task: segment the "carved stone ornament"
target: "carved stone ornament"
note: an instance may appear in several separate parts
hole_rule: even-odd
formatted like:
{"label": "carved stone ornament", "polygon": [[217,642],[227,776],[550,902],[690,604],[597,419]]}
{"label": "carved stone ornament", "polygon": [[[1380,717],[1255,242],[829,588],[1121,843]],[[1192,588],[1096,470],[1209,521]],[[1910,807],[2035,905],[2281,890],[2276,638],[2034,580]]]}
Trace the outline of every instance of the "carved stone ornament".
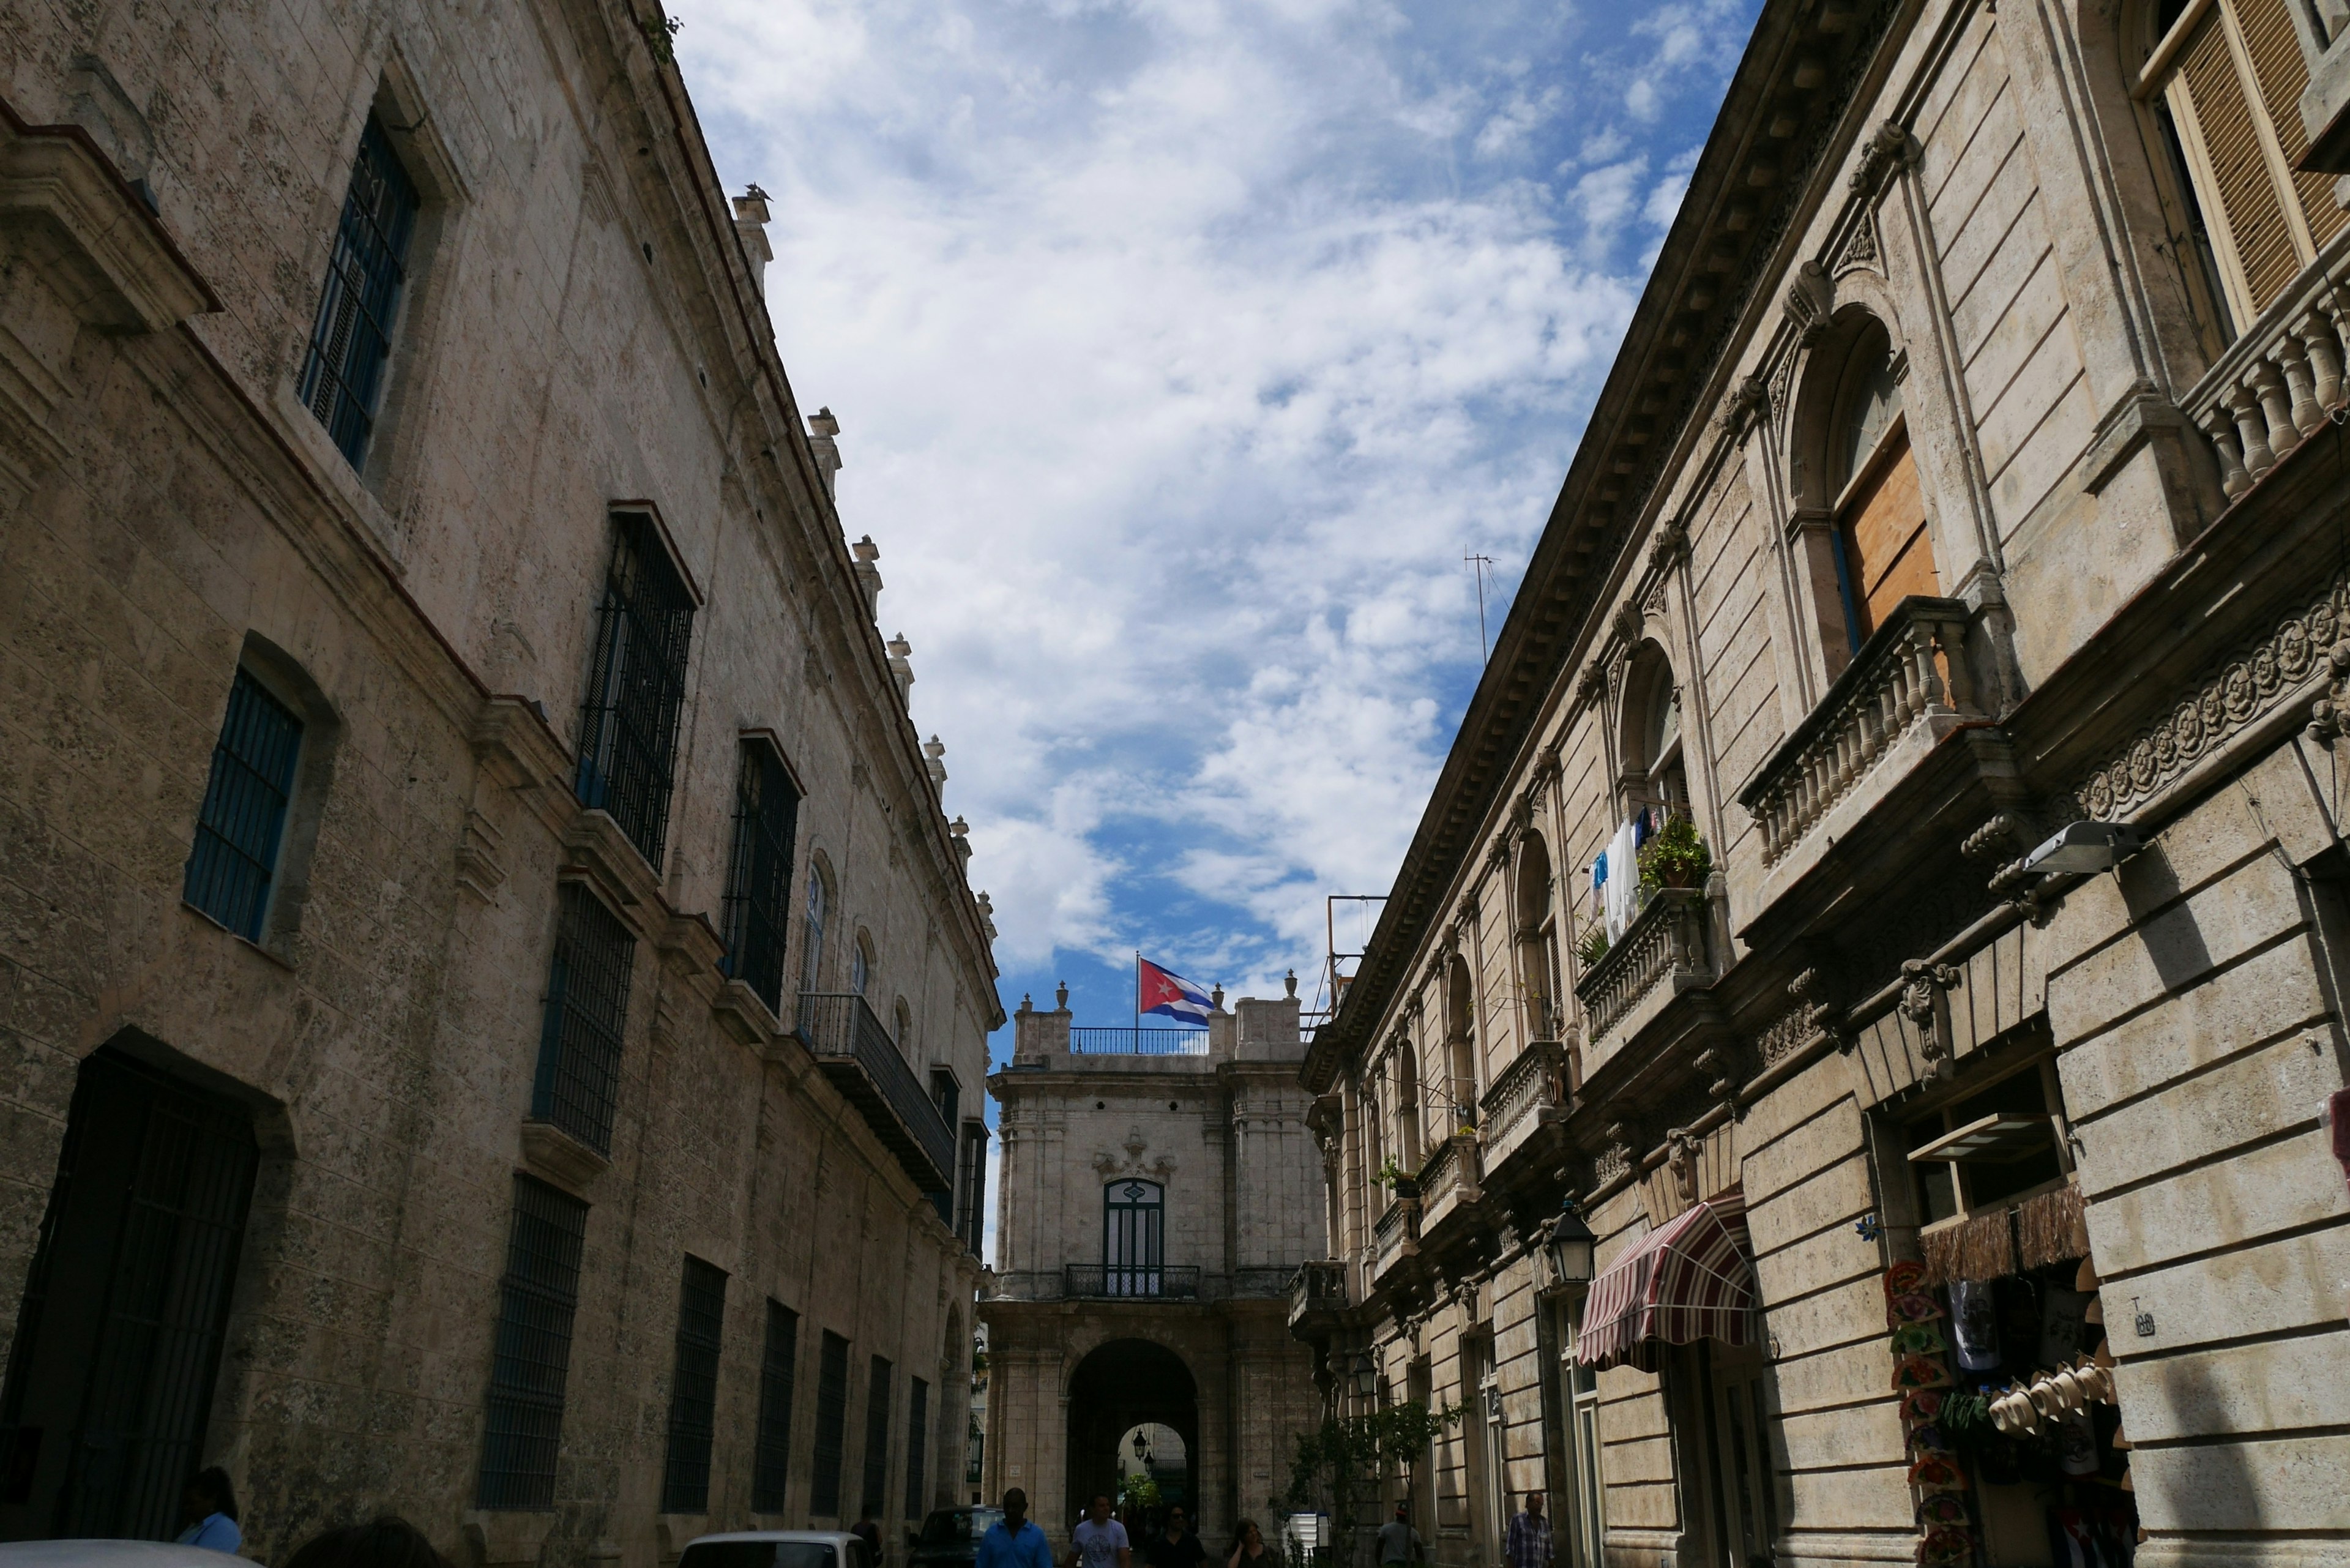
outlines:
{"label": "carved stone ornament", "polygon": [[1687,1128],[1669,1129],[1665,1137],[1669,1148],[1667,1163],[1686,1204],[1698,1201],[1700,1181],[1699,1165],[1705,1141],[1702,1136]]}
{"label": "carved stone ornament", "polygon": [[1611,620],[1611,628],[1617,639],[1627,645],[1636,644],[1642,639],[1645,624],[1645,613],[1638,603],[1627,601],[1617,608]]}
{"label": "carved stone ornament", "polygon": [[2041,822],[2017,806],[1996,813],[1962,842],[1960,853],[1965,857],[1991,863],[1993,869],[1986,883],[1993,895],[2012,905],[2028,919],[2037,919],[2043,912],[2036,877],[2025,868],[2023,857],[2043,836]]}
{"label": "carved stone ornament", "polygon": [[1725,403],[1721,418],[1722,431],[1731,440],[1740,440],[1771,406],[1768,384],[1763,375],[1757,371],[1742,379]]}
{"label": "carved stone ornament", "polygon": [[1683,558],[1688,549],[1690,536],[1686,522],[1677,517],[1669,521],[1659,529],[1651,546],[1648,565],[1651,572],[1660,576],[1668,572]]}
{"label": "carved stone ornament", "polygon": [[1919,150],[1908,130],[1894,120],[1886,120],[1871,135],[1848,184],[1853,194],[1866,199],[1874,195],[1887,176],[1916,164]]}
{"label": "carved stone ornament", "polygon": [[1785,296],[1785,313],[1800,344],[1807,346],[1815,341],[1825,329],[1835,305],[1835,287],[1825,267],[1815,260],[1803,263]]}
{"label": "carved stone ornament", "polygon": [[1864,210],[1855,225],[1837,250],[1831,269],[1835,275],[1860,269],[1877,270],[1880,254],[1872,217]]}
{"label": "carved stone ornament", "polygon": [[2312,703],[2312,718],[2306,731],[2313,741],[2328,747],[2345,732],[2345,723],[2350,723],[2350,639],[2334,643],[2327,654],[2330,677],[2325,693]]}
{"label": "carved stone ornament", "polygon": [[2332,649],[2350,637],[2350,573],[2345,573],[2308,606],[2213,667],[2161,717],[2088,774],[2072,794],[2081,815],[2108,823],[2125,817],[2230,738],[2261,720],[2320,671],[2332,677],[2324,714],[2330,726],[2339,725],[2340,701],[2334,694],[2345,674]]}
{"label": "carved stone ornament", "polygon": [[1578,679],[1575,691],[1575,701],[1579,706],[1594,706],[1600,702],[1607,690],[1608,680],[1607,668],[1603,662],[1596,661],[1586,669]]}
{"label": "carved stone ornament", "polygon": [[1901,965],[1904,983],[1898,1005],[1904,1014],[1923,1029],[1932,1026],[1939,994],[1957,987],[1961,974],[1954,966],[1911,959]]}

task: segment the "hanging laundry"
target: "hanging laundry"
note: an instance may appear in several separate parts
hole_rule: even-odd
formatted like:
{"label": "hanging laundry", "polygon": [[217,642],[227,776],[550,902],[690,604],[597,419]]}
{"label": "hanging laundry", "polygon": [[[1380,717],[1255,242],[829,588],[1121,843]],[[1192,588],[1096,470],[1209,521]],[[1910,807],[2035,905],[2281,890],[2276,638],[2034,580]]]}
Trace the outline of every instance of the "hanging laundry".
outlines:
{"label": "hanging laundry", "polygon": [[1627,819],[1618,829],[1605,856],[1612,871],[1605,888],[1605,922],[1610,944],[1618,940],[1635,914],[1638,879],[1636,869],[1638,842],[1636,820]]}

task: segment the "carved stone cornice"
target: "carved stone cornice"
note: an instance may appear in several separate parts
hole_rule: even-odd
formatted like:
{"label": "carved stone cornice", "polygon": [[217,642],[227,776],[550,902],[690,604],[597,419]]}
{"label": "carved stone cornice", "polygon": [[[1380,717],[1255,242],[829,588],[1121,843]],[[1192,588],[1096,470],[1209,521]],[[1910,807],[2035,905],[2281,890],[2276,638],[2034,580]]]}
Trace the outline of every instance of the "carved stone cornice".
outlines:
{"label": "carved stone cornice", "polygon": [[1890,175],[1916,166],[1921,151],[1910,131],[1898,122],[1887,119],[1871,133],[1847,184],[1851,193],[1866,201],[1874,197]]}

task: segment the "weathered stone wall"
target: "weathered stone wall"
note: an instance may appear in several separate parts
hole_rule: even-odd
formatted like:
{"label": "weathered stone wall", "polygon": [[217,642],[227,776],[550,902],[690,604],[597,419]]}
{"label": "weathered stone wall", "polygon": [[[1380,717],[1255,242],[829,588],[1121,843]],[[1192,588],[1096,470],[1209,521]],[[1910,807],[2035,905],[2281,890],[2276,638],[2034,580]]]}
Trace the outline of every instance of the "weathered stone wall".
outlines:
{"label": "weathered stone wall", "polygon": [[[960,1475],[975,1262],[876,1134],[787,1030],[716,970],[741,734],[772,732],[803,787],[793,905],[816,863],[834,879],[822,985],[845,989],[847,942],[870,935],[877,1012],[908,1002],[911,1070],[951,1069],[974,1116],[995,1004],[988,937],[901,703],[681,86],[621,9],[583,3],[464,14],[391,4],[351,7],[0,9],[0,95],[18,121],[81,129],[37,138],[0,124],[15,181],[31,158],[63,158],[80,207],[34,223],[21,181],[0,223],[8,369],[53,389],[0,422],[8,703],[5,781],[9,1084],[0,1159],[0,1296],[19,1297],[50,1191],[78,1062],[104,1044],[129,1050],[250,1108],[264,1151],[202,1458],[231,1469],[255,1554],[280,1555],[320,1526],[396,1510],[461,1562],[618,1560],[648,1568],[701,1529],[746,1523],[766,1300],[801,1314],[787,1524],[807,1523],[819,1333],[852,1340],[846,1507],[858,1493],[868,1355],[894,1362],[889,1506],[903,1502],[908,1378],[931,1386],[925,1497],[949,1498]],[[652,504],[700,595],[664,857],[616,867],[569,791],[595,612],[619,501]],[[256,946],[182,903],[182,868],[239,658],[268,659],[317,697],[296,817],[316,821],[306,888]],[[492,1337],[517,1170],[570,1188],[590,1204],[554,1512],[474,1511]],[[426,196],[379,439],[356,474],[292,393],[362,123],[377,104]],[[560,879],[591,878],[638,937],[609,1163],[556,1160],[525,1141]],[[728,1272],[709,1515],[659,1516],[682,1259],[690,1252]],[[90,60],[121,89],[91,108]],[[803,973],[805,933],[795,919],[785,972]]]}

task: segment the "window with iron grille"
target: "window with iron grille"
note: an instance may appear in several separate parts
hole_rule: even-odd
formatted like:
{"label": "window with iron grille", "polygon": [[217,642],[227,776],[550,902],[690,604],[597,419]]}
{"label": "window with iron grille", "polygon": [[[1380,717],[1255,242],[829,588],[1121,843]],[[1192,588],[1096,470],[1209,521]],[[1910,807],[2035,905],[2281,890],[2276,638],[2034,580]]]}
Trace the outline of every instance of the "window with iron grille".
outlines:
{"label": "window with iron grille", "polygon": [[928,1384],[920,1378],[910,1379],[904,1518],[918,1521],[924,1517],[927,1489]]}
{"label": "window with iron grille", "polygon": [[779,1016],[798,796],[775,748],[763,741],[750,741],[742,749],[734,826],[734,846],[723,909],[727,942],[726,972],[744,983]]}
{"label": "window with iron grille", "polygon": [[193,845],[184,869],[183,898],[190,904],[238,935],[257,942],[262,936],[294,784],[303,727],[299,719],[246,670],[236,671],[198,817]]}
{"label": "window with iron grille", "polygon": [[588,1205],[531,1178],[517,1176],[506,1269],[501,1286],[477,1505],[488,1510],[548,1510],[554,1506],[556,1473]]}
{"label": "window with iron grille", "polygon": [[370,115],[363,133],[348,186],[307,354],[297,386],[298,394],[355,469],[362,465],[373,431],[397,306],[404,282],[407,254],[421,202],[418,192],[401,166],[380,121]]}
{"label": "window with iron grille", "polygon": [[532,1107],[532,1116],[554,1124],[601,1154],[609,1151],[635,939],[584,885],[567,881],[559,887],[557,934],[548,984]]}
{"label": "window with iron grille", "polygon": [[838,1518],[845,1453],[845,1427],[848,1386],[848,1341],[827,1331],[821,1337],[811,1515],[833,1520]]}
{"label": "window with iron grille", "polygon": [[785,1511],[788,1471],[792,1408],[795,1391],[798,1315],[771,1299],[767,1303],[767,1318],[761,1376],[760,1400],[754,1452],[752,1511],[777,1514]]}
{"label": "window with iron grille", "polygon": [[886,1505],[886,1495],[891,1363],[877,1355],[871,1359],[866,1429],[863,1486],[859,1517],[880,1519]]}
{"label": "window with iron grille", "polygon": [[707,1511],[717,1375],[721,1350],[726,1273],[708,1262],[688,1256],[684,1262],[668,1427],[668,1442],[661,1509],[667,1513],[699,1514]]}
{"label": "window with iron grille", "polygon": [[960,1172],[962,1191],[957,1219],[962,1239],[974,1257],[981,1252],[985,1185],[985,1159],[986,1132],[983,1123],[974,1121],[964,1123]]}
{"label": "window with iron grille", "polygon": [[615,547],[599,615],[582,722],[577,794],[588,808],[607,810],[650,866],[660,867],[663,850],[692,618],[692,599],[649,514],[615,514]]}

